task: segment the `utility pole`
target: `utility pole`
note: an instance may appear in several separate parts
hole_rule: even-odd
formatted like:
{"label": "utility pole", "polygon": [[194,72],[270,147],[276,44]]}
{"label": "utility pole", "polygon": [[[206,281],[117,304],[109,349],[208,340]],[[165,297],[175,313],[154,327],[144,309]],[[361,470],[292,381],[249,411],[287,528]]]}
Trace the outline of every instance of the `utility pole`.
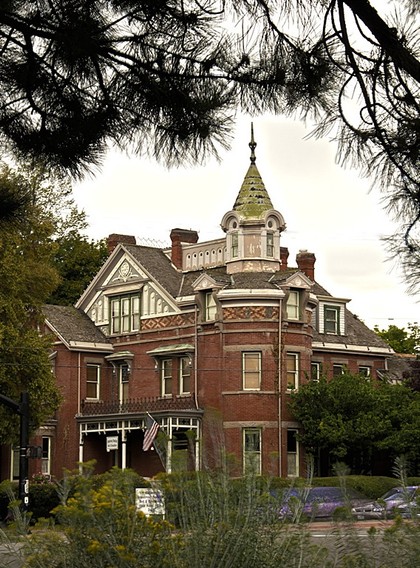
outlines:
{"label": "utility pole", "polygon": [[23,513],[27,513],[29,502],[29,491],[28,468],[28,461],[30,449],[28,445],[29,441],[29,396],[27,392],[22,392],[20,398],[20,402],[18,403],[6,396],[0,394],[0,403],[5,405],[12,409],[13,412],[20,415],[20,441],[19,464],[19,499],[21,502],[21,508]]}

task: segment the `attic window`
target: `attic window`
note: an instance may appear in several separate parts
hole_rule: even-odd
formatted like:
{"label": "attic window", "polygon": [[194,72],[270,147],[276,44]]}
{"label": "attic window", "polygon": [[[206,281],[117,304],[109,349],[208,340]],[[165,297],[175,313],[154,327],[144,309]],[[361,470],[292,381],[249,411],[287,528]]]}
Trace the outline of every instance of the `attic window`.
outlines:
{"label": "attic window", "polygon": [[336,306],[324,305],[324,333],[338,335],[340,334],[340,306]]}

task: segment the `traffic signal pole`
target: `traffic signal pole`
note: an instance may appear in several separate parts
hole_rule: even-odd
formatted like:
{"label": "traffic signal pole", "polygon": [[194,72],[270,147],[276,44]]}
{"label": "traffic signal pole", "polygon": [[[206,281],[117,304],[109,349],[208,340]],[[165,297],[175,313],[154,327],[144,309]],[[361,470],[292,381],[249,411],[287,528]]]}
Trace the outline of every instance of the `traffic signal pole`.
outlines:
{"label": "traffic signal pole", "polygon": [[23,513],[27,512],[29,503],[29,482],[28,477],[29,439],[29,396],[27,392],[22,392],[20,398],[20,402],[18,403],[6,396],[0,394],[0,404],[4,404],[13,410],[13,412],[20,415],[20,441],[19,464],[19,499],[21,503],[21,509]]}

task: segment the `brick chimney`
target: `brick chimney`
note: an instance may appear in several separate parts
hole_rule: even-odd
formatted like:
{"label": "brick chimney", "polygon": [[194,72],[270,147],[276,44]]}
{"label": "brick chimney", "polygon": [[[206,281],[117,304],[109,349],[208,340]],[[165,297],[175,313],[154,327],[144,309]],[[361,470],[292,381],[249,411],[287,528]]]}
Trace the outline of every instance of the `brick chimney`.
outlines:
{"label": "brick chimney", "polygon": [[197,231],[177,228],[176,228],[171,231],[170,236],[172,242],[171,257],[172,263],[178,268],[182,270],[183,266],[182,243],[187,243],[192,244],[197,243],[198,239],[198,235]]}
{"label": "brick chimney", "polygon": [[108,235],[107,242],[108,254],[111,254],[118,244],[127,244],[134,245],[136,244],[136,240],[134,236],[128,235],[114,234]]}
{"label": "brick chimney", "polygon": [[280,270],[284,270],[287,269],[288,265],[288,261],[289,251],[287,247],[280,247],[280,252],[281,266]]}
{"label": "brick chimney", "polygon": [[314,274],[314,270],[316,258],[314,254],[309,252],[306,250],[300,250],[296,257],[296,261],[299,269],[301,271],[309,278],[313,281],[315,280]]}

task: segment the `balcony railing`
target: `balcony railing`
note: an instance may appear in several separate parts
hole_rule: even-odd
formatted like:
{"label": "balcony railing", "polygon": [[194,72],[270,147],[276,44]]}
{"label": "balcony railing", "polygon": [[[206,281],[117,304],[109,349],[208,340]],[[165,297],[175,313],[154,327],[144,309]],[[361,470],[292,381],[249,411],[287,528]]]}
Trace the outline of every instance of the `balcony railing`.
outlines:
{"label": "balcony railing", "polygon": [[111,401],[89,401],[83,400],[81,407],[81,416],[88,416],[133,414],[149,412],[175,411],[178,410],[196,410],[194,395],[190,395],[170,397],[155,397],[149,398],[129,399],[125,402]]}

